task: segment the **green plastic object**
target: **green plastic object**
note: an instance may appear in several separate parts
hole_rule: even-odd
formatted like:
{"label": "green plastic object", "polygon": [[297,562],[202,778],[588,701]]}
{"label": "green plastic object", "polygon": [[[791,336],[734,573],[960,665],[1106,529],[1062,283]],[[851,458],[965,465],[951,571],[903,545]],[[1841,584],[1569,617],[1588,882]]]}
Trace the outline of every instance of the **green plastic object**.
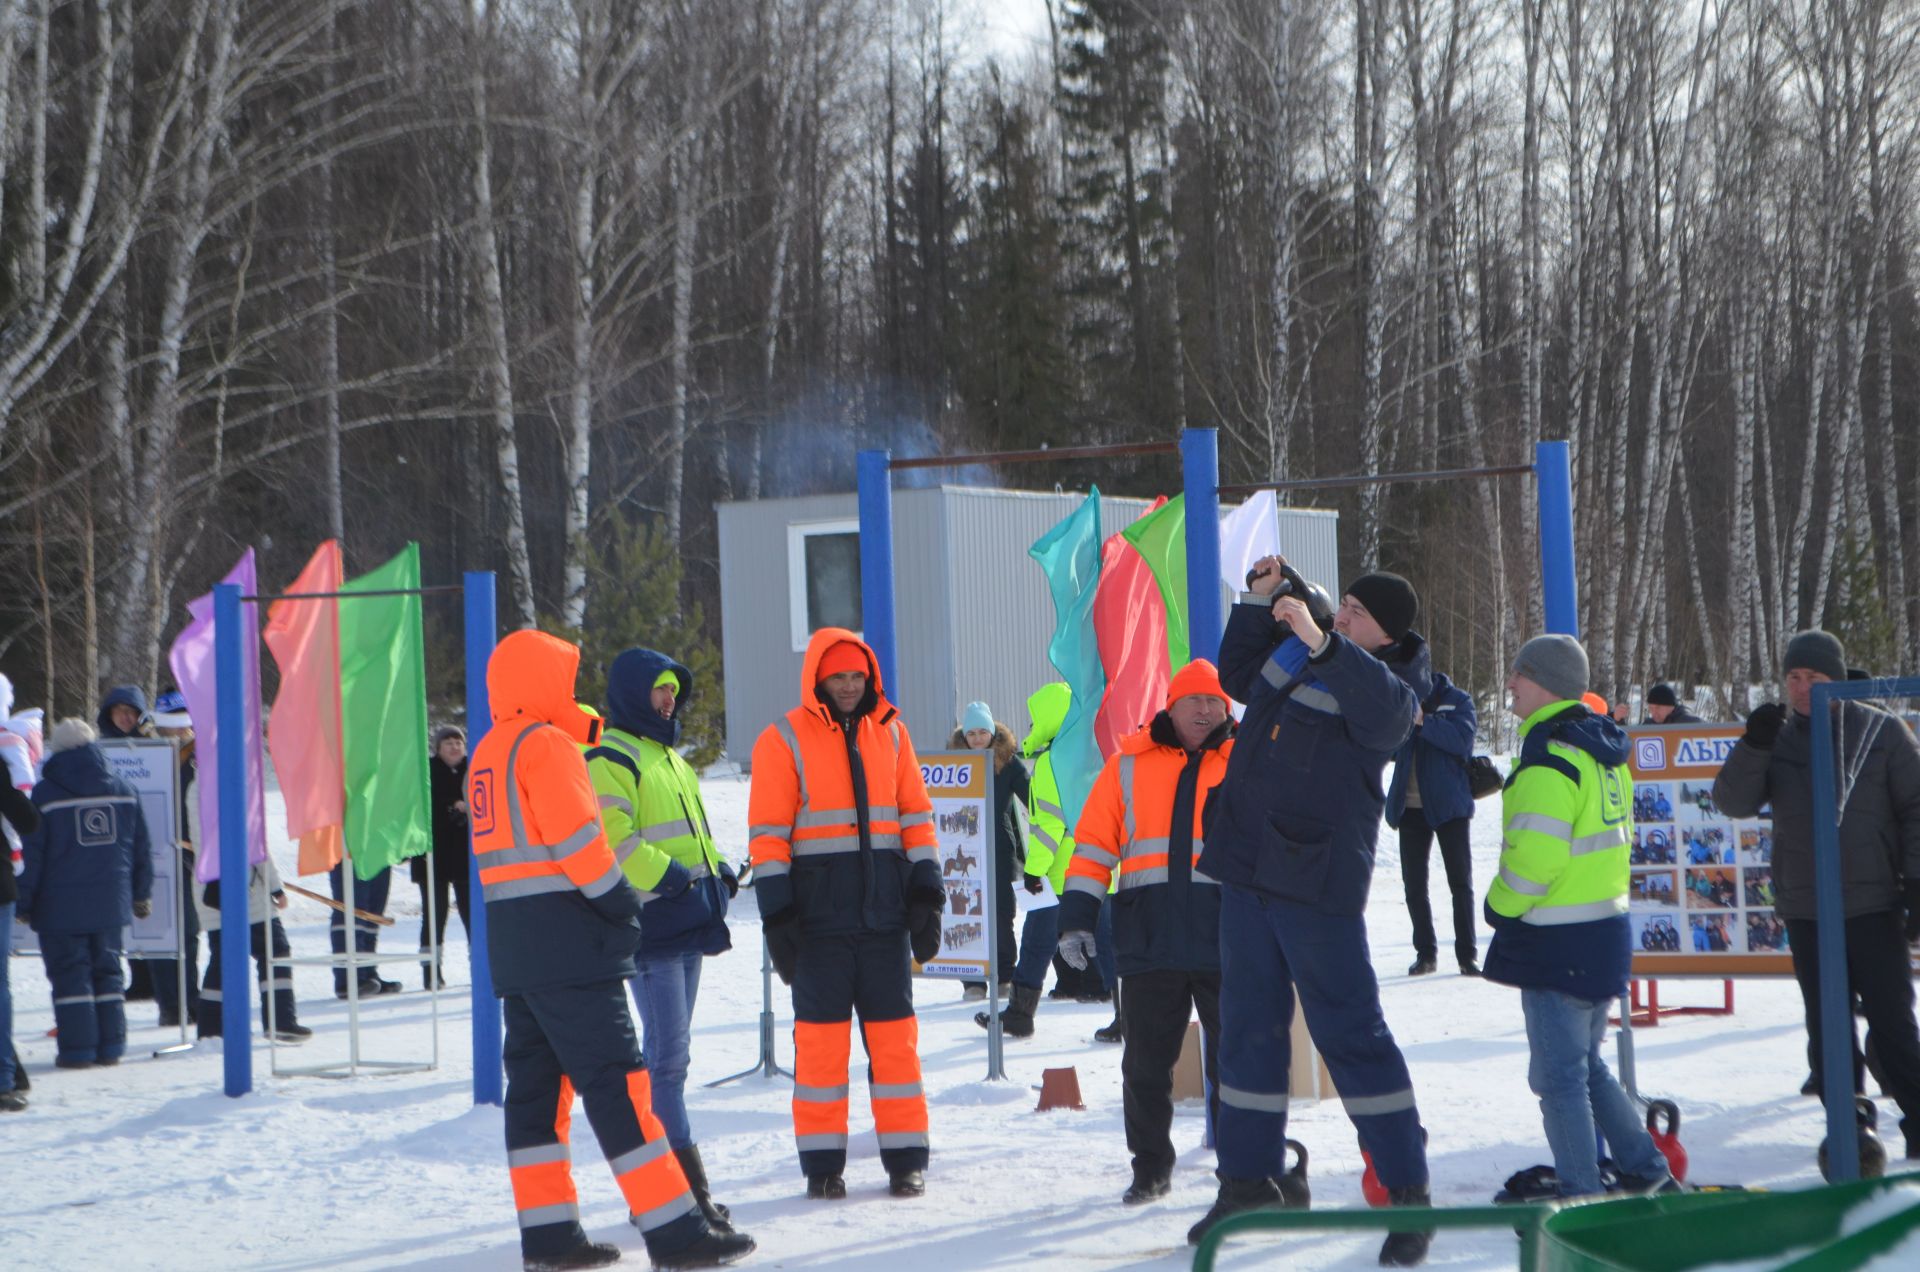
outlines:
{"label": "green plastic object", "polygon": [[1471,1207],[1429,1208],[1400,1207],[1339,1209],[1315,1211],[1252,1211],[1232,1216],[1213,1226],[1196,1249],[1193,1264],[1194,1272],[1212,1272],[1220,1247],[1228,1237],[1264,1230],[1277,1231],[1318,1229],[1392,1231],[1416,1230],[1507,1229],[1519,1236],[1517,1266],[1524,1272],[1535,1270],[1542,1223],[1555,1209],[1554,1203]]}

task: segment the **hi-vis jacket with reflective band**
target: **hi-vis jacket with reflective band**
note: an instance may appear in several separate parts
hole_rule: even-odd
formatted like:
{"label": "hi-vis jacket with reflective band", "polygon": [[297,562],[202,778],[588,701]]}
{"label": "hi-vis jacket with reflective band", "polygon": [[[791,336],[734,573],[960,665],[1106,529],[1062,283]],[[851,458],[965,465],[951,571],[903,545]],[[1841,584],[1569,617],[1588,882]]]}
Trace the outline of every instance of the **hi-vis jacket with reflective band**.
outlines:
{"label": "hi-vis jacket with reflective band", "polygon": [[1076,846],[1067,870],[1059,925],[1063,931],[1091,929],[1100,901],[1107,899],[1114,907],[1114,951],[1121,976],[1149,970],[1217,971],[1219,967],[1219,886],[1196,866],[1204,849],[1203,816],[1208,797],[1225,777],[1233,747],[1230,725],[1223,725],[1196,754],[1181,747],[1169,716],[1163,710],[1148,728],[1125,737],[1094,783],[1076,829]]}
{"label": "hi-vis jacket with reflective band", "polygon": [[[656,741],[609,728],[588,756],[588,766],[609,842],[627,880],[640,891],[643,901],[641,952],[719,952],[731,946],[723,922],[727,895],[720,877],[721,857],[713,840],[694,771],[675,750]],[[676,865],[688,875],[685,888],[667,889],[674,895],[658,896],[664,876]]]}
{"label": "hi-vis jacket with reflective band", "polygon": [[1558,701],[1536,711],[1522,726],[1522,749],[1502,798],[1503,842],[1498,878],[1488,887],[1485,909],[1497,931],[1485,971],[1489,979],[1528,987],[1551,988],[1595,1001],[1624,990],[1631,940],[1626,917],[1630,867],[1632,788],[1625,731],[1576,702]]}
{"label": "hi-vis jacket with reflective band", "polygon": [[1065,820],[1051,754],[1051,744],[1063,724],[1071,703],[1071,689],[1063,682],[1053,682],[1038,689],[1026,700],[1033,726],[1021,750],[1032,766],[1030,824],[1025,873],[1050,879],[1056,896],[1064,890],[1064,875],[1073,850],[1073,839]]}
{"label": "hi-vis jacket with reflective band", "polygon": [[[813,634],[803,663],[800,704],[762,732],[753,750],[749,813],[754,889],[763,919],[799,918],[808,934],[842,933],[905,927],[908,890],[942,898],[931,804],[906,725],[884,695],[874,655],[850,631],[827,627]],[[818,665],[828,649],[842,641],[856,645],[867,655],[868,693],[845,728],[816,691]]]}
{"label": "hi-vis jacket with reflective band", "polygon": [[487,675],[493,724],[472,755],[467,778],[474,851],[486,908],[488,948],[495,992],[503,996],[562,986],[624,979],[633,973],[632,953],[639,936],[640,897],[622,876],[602,829],[597,799],[579,748],[587,721],[571,698],[579,654],[576,646],[543,633],[522,630],[504,637],[491,658]]}

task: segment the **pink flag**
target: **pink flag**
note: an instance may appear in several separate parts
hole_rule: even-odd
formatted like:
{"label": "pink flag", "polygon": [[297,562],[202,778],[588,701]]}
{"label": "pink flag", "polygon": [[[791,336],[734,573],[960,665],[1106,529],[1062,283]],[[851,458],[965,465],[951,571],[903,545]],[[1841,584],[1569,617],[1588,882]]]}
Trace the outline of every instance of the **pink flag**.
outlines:
{"label": "pink flag", "polygon": [[[196,784],[202,841],[197,845],[195,876],[204,883],[220,876],[218,727],[213,598],[211,591],[188,602],[191,620],[170,648],[169,663],[195,726],[198,762]],[[248,861],[254,865],[266,861],[267,854],[264,784],[265,757],[262,743],[258,605],[243,601],[241,611],[243,746],[246,764]],[[222,582],[239,585],[244,596],[257,593],[255,556],[250,547]]]}
{"label": "pink flag", "polygon": [[[298,874],[305,875],[329,870],[340,862],[345,809],[338,601],[329,595],[326,599],[276,601],[270,606],[263,636],[281,672],[280,687],[268,725],[268,745],[285,799],[289,835],[299,842]],[[296,594],[337,593],[343,582],[342,553],[336,539],[322,543],[287,591]]]}
{"label": "pink flag", "polygon": [[1148,725],[1164,705],[1171,678],[1168,668],[1167,617],[1162,592],[1150,566],[1123,533],[1109,536],[1103,549],[1099,588],[1093,607],[1093,623],[1108,684],[1095,722],[1095,738],[1104,757],[1117,751],[1122,738]]}

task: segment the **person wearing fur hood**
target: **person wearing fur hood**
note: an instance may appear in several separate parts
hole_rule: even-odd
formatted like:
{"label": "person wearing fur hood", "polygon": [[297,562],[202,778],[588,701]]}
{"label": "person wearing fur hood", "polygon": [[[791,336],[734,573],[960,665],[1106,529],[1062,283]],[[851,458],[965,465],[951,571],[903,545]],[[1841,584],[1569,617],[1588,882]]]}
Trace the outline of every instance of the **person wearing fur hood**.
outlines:
{"label": "person wearing fur hood", "polygon": [[[1016,962],[1013,887],[1015,878],[1024,875],[1024,846],[1019,814],[1013,806],[1017,797],[1023,810],[1030,799],[1030,775],[1018,755],[1018,745],[1009,727],[995,721],[990,707],[982,701],[969,702],[949,743],[953,749],[991,750],[993,757],[993,813],[995,910],[998,974],[1003,985],[1009,982]],[[987,987],[984,982],[966,982],[966,996],[970,999],[984,999]]]}

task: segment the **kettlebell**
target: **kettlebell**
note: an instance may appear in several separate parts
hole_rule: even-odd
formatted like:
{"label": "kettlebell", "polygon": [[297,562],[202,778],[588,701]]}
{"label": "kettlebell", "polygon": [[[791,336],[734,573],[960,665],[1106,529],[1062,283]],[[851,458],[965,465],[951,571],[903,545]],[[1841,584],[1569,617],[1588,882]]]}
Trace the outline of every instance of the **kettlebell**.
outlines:
{"label": "kettlebell", "polygon": [[[1390,1205],[1390,1195],[1387,1187],[1378,1177],[1369,1152],[1363,1143],[1360,1148],[1364,1166],[1361,1184],[1364,1198],[1370,1206],[1378,1208]],[[1423,1146],[1427,1144],[1429,1139],[1426,1127],[1421,1127],[1421,1137]]]}
{"label": "kettlebell", "polygon": [[[1685,1182],[1688,1170],[1688,1155],[1679,1138],[1680,1114],[1676,1104],[1666,1098],[1648,1101],[1646,1116],[1646,1124],[1649,1135],[1667,1160],[1670,1172],[1675,1180]],[[1661,1114],[1665,1115],[1666,1125],[1664,1131],[1660,1126]]]}
{"label": "kettlebell", "polygon": [[1283,1158],[1286,1149],[1292,1149],[1297,1159],[1294,1165],[1280,1176],[1276,1182],[1282,1195],[1283,1206],[1290,1209],[1306,1209],[1310,1207],[1311,1195],[1308,1179],[1308,1151],[1301,1142],[1290,1138],[1284,1141]]}
{"label": "kettlebell", "polygon": [[[1884,1175],[1887,1161],[1887,1150],[1877,1134],[1877,1108],[1870,1100],[1862,1096],[1855,1099],[1859,1162],[1859,1178],[1864,1179],[1878,1178]],[[1817,1159],[1822,1178],[1831,1182],[1827,1141],[1823,1138],[1818,1149]]]}

